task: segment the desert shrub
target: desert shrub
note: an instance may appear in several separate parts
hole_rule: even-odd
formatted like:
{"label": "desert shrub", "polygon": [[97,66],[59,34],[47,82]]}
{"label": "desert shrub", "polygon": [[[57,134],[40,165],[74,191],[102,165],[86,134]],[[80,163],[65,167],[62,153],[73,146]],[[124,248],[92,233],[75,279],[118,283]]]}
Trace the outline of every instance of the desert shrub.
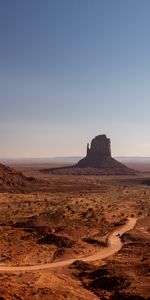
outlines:
{"label": "desert shrub", "polygon": [[106,243],[102,241],[100,241],[89,237],[87,238],[81,239],[85,242],[91,244],[102,246],[106,246]]}
{"label": "desert shrub", "polygon": [[136,295],[124,295],[118,292],[115,293],[115,294],[111,296],[110,300],[146,300],[144,297]]}
{"label": "desert shrub", "polygon": [[74,245],[74,241],[71,240],[65,237],[57,236],[51,233],[42,238],[37,242],[40,244],[53,244],[60,248],[69,248],[73,246]]}
{"label": "desert shrub", "polygon": [[118,288],[120,289],[124,288],[128,285],[129,285],[127,281],[126,282],[123,278],[119,278],[115,276],[111,277],[106,275],[107,276],[103,275],[105,276],[100,276],[99,278],[99,276],[90,283],[89,287],[93,290],[98,289],[102,289],[108,291],[118,290]]}
{"label": "desert shrub", "polygon": [[53,256],[53,259],[55,259],[63,255],[65,251],[65,248],[58,248],[55,252]]}

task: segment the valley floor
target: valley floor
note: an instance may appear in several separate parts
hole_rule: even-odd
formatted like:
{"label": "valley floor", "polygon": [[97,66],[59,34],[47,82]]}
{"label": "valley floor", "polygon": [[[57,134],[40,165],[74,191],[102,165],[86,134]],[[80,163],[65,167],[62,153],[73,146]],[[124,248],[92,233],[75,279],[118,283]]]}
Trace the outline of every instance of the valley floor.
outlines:
{"label": "valley floor", "polygon": [[[140,179],[133,177],[116,178],[95,176],[76,176],[46,175],[45,179],[42,174],[42,179],[48,180],[49,184],[45,191],[40,189],[29,193],[0,193],[0,265],[24,266],[29,265],[53,263],[75,257],[76,261],[70,265],[52,269],[40,270],[36,272],[0,273],[0,299],[10,300],[15,299],[37,299],[49,300],[58,299],[83,300],[108,299],[112,300],[137,299],[149,299],[150,293],[150,187],[141,183]],[[81,258],[98,252],[108,246],[108,237],[110,233],[126,223],[128,218],[137,218],[137,224],[132,230],[124,234],[121,238],[124,245],[117,253],[104,259],[91,262],[83,262]],[[36,170],[38,179],[41,175]]]}

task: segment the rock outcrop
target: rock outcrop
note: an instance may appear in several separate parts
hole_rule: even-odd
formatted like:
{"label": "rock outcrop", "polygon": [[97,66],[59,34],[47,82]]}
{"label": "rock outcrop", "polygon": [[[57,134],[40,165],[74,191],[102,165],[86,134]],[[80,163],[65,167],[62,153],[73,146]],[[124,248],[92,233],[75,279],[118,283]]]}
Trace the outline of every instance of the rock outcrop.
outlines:
{"label": "rock outcrop", "polygon": [[105,136],[107,135],[98,135],[92,140],[90,148],[88,143],[87,145],[87,153],[86,157],[82,159],[77,163],[76,167],[81,168],[95,168],[100,170],[104,173],[108,174],[125,175],[135,174],[135,171],[126,167],[126,166],[114,159],[111,155],[111,144],[110,139]]}
{"label": "rock outcrop", "polygon": [[[0,193],[7,192],[24,192],[38,189],[39,183],[44,183],[41,181],[39,182],[38,180],[32,177],[27,177],[22,174],[23,173],[18,172],[12,168],[11,168],[0,163]],[[42,187],[42,184],[41,185]]]}
{"label": "rock outcrop", "polygon": [[94,138],[91,143],[91,147],[89,147],[89,142],[87,145],[87,153],[86,157],[82,159],[78,162],[77,166],[82,168],[84,167],[101,168],[103,165],[104,161],[105,161],[110,158],[111,158],[111,154],[110,139],[107,138],[106,135],[99,135]]}
{"label": "rock outcrop", "polygon": [[110,139],[105,136],[107,135],[98,135],[92,140],[91,145],[87,144],[87,152],[86,157],[80,160],[77,164],[73,166],[42,170],[42,171],[57,174],[66,174],[71,175],[69,174],[82,175],[133,175],[137,173],[134,170],[130,169],[124,165],[113,158],[112,159],[111,152],[111,146]]}

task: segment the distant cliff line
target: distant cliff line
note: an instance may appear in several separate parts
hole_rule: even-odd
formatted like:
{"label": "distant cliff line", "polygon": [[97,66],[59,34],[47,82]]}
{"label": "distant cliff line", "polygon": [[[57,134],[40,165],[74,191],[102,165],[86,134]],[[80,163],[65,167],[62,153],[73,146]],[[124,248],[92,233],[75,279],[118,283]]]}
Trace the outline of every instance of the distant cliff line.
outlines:
{"label": "distant cliff line", "polygon": [[[0,162],[6,164],[17,164],[42,163],[65,163],[70,164],[77,163],[81,158],[82,160],[83,156],[60,156],[56,157],[50,157],[28,158],[0,158]],[[134,156],[114,156],[115,159],[121,162],[129,162],[146,163],[150,163],[150,157]]]}

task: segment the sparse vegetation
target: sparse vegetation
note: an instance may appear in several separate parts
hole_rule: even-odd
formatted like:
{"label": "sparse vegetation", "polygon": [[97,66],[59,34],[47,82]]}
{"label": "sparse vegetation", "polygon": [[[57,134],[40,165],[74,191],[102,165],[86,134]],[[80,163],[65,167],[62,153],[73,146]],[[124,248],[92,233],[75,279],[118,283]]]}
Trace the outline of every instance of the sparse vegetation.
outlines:
{"label": "sparse vegetation", "polygon": [[[96,252],[101,247],[106,247],[107,239],[108,234],[116,227],[124,225],[127,217],[138,217],[139,221],[136,229],[120,237],[125,244],[118,254],[105,260],[106,267],[101,269],[101,261],[96,267],[94,263],[89,264],[79,263],[74,263],[74,267],[67,268],[62,271],[50,271],[36,274],[33,281],[33,274],[22,274],[10,275],[0,274],[1,283],[0,288],[6,295],[6,288],[10,296],[5,296],[9,300],[14,299],[15,291],[19,298],[28,299],[36,299],[37,293],[34,287],[35,283],[41,297],[47,297],[51,300],[51,295],[58,293],[58,287],[60,284],[65,290],[69,282],[74,291],[77,289],[76,280],[80,280],[82,284],[81,288],[87,299],[120,299],[135,299],[133,298],[124,298],[138,295],[146,299],[144,292],[143,285],[149,287],[148,267],[150,262],[148,253],[150,233],[150,220],[148,216],[150,209],[150,191],[148,186],[140,184],[140,180],[119,179],[89,176],[59,176],[47,175],[46,180],[51,183],[46,185],[44,191],[35,192],[13,193],[0,193],[0,240],[1,244],[0,255],[1,259],[0,263],[18,265],[38,264],[49,263],[58,259],[59,260],[75,257],[79,258]],[[54,278],[58,283],[57,287],[52,286],[52,282],[47,278]],[[106,269],[105,274],[101,270]],[[1,291],[0,296],[4,296]],[[74,299],[72,294],[68,294]],[[101,271],[104,275],[100,275]],[[124,282],[129,283],[124,285]]]}

